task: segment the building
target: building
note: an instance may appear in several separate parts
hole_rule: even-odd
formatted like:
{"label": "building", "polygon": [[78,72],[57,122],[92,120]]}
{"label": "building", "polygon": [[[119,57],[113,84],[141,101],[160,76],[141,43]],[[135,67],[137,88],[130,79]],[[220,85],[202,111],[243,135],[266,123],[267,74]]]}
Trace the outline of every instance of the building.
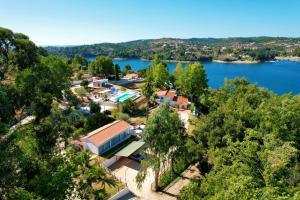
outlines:
{"label": "building", "polygon": [[187,98],[182,96],[177,96],[176,92],[168,90],[166,91],[159,91],[156,93],[159,98],[158,101],[158,103],[164,103],[162,102],[166,101],[168,102],[170,106],[174,107],[178,107],[180,109],[187,109],[189,103]]}
{"label": "building", "polygon": [[100,79],[96,77],[92,77],[92,87],[101,87],[99,88],[106,86],[104,85],[108,84],[108,79]]}
{"label": "building", "polygon": [[85,136],[81,138],[80,139],[82,145],[85,150],[89,150],[94,153],[98,155],[99,155],[106,152],[127,139],[131,136],[132,132],[130,128],[130,124],[122,120],[118,120],[111,123],[97,129],[91,132]]}

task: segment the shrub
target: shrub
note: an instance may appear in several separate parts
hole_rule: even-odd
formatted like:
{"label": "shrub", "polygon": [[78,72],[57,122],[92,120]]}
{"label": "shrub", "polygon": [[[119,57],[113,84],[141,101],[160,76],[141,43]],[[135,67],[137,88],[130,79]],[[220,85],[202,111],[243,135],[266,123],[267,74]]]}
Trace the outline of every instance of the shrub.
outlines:
{"label": "shrub", "polygon": [[189,163],[184,160],[179,160],[178,162],[173,165],[173,169],[168,170],[163,173],[160,177],[159,186],[160,190],[163,190],[165,188],[173,181],[188,167]]}
{"label": "shrub", "polygon": [[120,112],[118,112],[117,114],[116,112],[115,118],[121,120],[128,121],[130,117],[128,114]]}

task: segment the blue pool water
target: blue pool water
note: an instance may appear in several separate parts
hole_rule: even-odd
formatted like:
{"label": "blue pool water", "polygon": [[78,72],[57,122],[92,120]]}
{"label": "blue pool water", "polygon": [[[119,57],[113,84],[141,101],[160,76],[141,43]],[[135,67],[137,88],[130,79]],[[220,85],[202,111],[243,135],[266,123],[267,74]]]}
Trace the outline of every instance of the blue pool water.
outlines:
{"label": "blue pool water", "polygon": [[121,95],[114,98],[114,101],[117,102],[117,101],[122,102],[129,98],[133,97],[135,95],[131,93],[125,93]]}

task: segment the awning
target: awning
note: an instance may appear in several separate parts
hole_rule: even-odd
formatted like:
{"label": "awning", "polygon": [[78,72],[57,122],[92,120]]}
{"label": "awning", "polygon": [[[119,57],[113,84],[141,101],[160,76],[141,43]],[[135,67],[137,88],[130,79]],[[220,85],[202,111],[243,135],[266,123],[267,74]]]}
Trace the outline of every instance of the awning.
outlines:
{"label": "awning", "polygon": [[145,142],[139,141],[134,141],[128,145],[124,148],[115,154],[116,156],[120,156],[127,157],[129,156],[140,148],[145,144]]}

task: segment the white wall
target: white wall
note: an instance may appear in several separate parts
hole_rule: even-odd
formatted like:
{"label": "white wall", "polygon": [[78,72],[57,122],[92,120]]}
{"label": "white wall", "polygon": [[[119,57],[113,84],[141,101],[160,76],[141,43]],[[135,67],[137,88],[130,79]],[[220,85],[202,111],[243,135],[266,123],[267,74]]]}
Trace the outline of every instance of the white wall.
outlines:
{"label": "white wall", "polygon": [[98,148],[98,147],[88,141],[84,142],[87,143],[85,145],[87,150],[89,150],[94,153],[98,155],[99,155]]}
{"label": "white wall", "polygon": [[110,158],[105,160],[103,163],[103,165],[106,169],[107,168],[109,167],[117,161],[117,156],[114,156]]}

